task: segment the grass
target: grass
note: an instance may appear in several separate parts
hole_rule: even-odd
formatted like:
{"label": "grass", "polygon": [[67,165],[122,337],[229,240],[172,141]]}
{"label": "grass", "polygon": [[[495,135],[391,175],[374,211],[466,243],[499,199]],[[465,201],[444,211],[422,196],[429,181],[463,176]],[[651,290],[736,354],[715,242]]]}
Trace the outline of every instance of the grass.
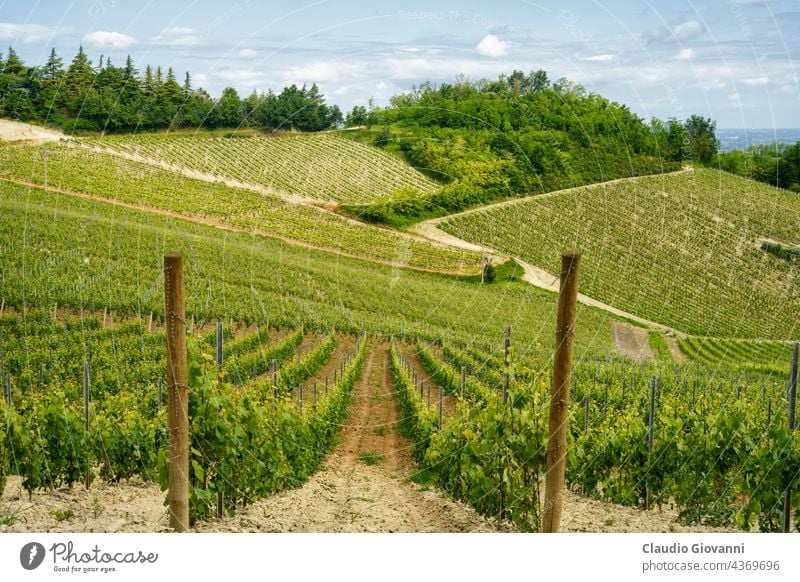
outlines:
{"label": "grass", "polygon": [[378,426],[380,427],[375,427],[372,432],[377,436],[384,436],[387,434],[387,430],[385,426]]}
{"label": "grass", "polygon": [[73,509],[58,510],[60,509],[55,509],[50,511],[50,515],[58,522],[71,521],[75,516]]}
{"label": "grass", "polygon": [[359,460],[365,464],[371,466],[379,464],[383,462],[386,457],[382,454],[371,452],[363,452],[359,454]]}
{"label": "grass", "polygon": [[649,344],[655,353],[658,360],[668,362],[672,361],[672,354],[661,332],[655,331],[650,331],[648,334],[648,338]]}
{"label": "grass", "polygon": [[628,312],[693,335],[769,339],[791,339],[800,326],[800,268],[759,249],[758,239],[797,241],[800,218],[800,196],[719,171],[699,168],[692,171],[645,177],[574,189],[456,216],[440,224],[440,228],[453,235],[520,258],[552,273],[558,272],[560,251],[575,247],[583,252],[580,277],[581,292]]}

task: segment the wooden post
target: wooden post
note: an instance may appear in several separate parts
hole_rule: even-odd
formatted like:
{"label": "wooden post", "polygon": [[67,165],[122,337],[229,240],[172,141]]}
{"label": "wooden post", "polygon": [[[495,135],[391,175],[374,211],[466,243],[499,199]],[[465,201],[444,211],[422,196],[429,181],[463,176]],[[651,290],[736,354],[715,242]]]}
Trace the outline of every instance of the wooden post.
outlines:
{"label": "wooden post", "polygon": [[443,424],[443,389],[440,385],[439,390],[438,415],[438,428],[441,432]]}
{"label": "wooden post", "polygon": [[183,257],[180,253],[172,253],[164,256],[165,293],[165,323],[166,329],[169,433],[169,461],[168,465],[169,483],[168,497],[169,501],[170,525],[177,533],[189,530],[189,455],[188,420],[188,373],[186,339],[186,328],[184,292]]}
{"label": "wooden post", "polygon": [[546,467],[545,502],[543,522],[543,532],[554,533],[560,530],[563,502],[566,461],[566,449],[568,414],[572,369],[573,347],[574,342],[580,253],[572,250],[562,255],[557,321],[553,379],[551,389]]}
{"label": "wooden post", "polygon": [[[796,401],[798,377],[798,352],[800,349],[800,343],[794,342],[792,350],[789,387],[788,396],[788,429],[790,433],[796,429]],[[791,485],[785,489],[784,496],[783,516],[784,518],[783,529],[784,533],[790,532],[791,528],[792,504],[792,494]]]}
{"label": "wooden post", "polygon": [[[648,441],[647,445],[648,451],[648,461],[653,448],[654,440],[654,422],[655,406],[656,384],[656,378],[655,376],[651,378],[650,386],[649,401],[648,428]],[[645,509],[650,510],[650,492],[648,484],[645,488]]]}
{"label": "wooden post", "polygon": [[503,404],[506,404],[508,398],[508,394],[510,381],[510,356],[511,334],[511,327],[510,325],[505,328],[504,335],[504,383],[502,397]]}
{"label": "wooden post", "polygon": [[83,384],[83,397],[84,419],[84,428],[85,432],[89,432],[89,406],[90,374],[90,359],[87,357],[84,363]]}
{"label": "wooden post", "polygon": [[314,410],[316,411],[317,406],[318,394],[317,386],[317,382],[318,381],[314,380],[313,389],[313,400]]}
{"label": "wooden post", "polygon": [[221,321],[217,320],[216,325],[216,360],[217,374],[220,374],[223,362],[223,334],[222,325]]}
{"label": "wooden post", "polygon": [[427,407],[430,408],[431,404],[431,383],[429,380],[427,383]]}
{"label": "wooden post", "polygon": [[584,433],[588,431],[589,424],[590,408],[590,396],[588,393],[584,398]]}
{"label": "wooden post", "polygon": [[466,380],[466,367],[462,365],[461,370],[461,381],[460,386],[461,390],[461,394],[462,400],[465,396]]}
{"label": "wooden post", "polygon": [[160,412],[162,408],[163,394],[163,378],[159,376],[158,381],[158,387],[157,391],[158,399],[158,411]]}
{"label": "wooden post", "polygon": [[301,382],[299,385],[299,413],[302,417],[303,411],[303,385]]}

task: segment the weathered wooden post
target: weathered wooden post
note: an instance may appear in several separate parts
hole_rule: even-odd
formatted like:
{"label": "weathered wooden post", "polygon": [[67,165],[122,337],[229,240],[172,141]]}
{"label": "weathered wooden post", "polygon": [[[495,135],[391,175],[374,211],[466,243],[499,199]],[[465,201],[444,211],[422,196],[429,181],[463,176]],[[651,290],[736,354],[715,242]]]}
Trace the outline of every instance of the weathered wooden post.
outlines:
{"label": "weathered wooden post", "polygon": [[177,533],[189,530],[189,451],[188,418],[188,376],[184,290],[183,257],[181,253],[171,253],[164,256],[165,302],[165,316],[167,356],[169,450],[169,462],[168,466],[169,486],[168,497],[169,501],[170,525]]}
{"label": "weathered wooden post", "polygon": [[545,503],[543,522],[543,532],[554,533],[559,531],[563,506],[564,485],[566,462],[566,448],[568,413],[572,372],[572,362],[575,332],[576,310],[580,253],[572,250],[562,254],[557,320],[556,341],[549,417],[548,444],[546,463]]}
{"label": "weathered wooden post", "polygon": [[439,390],[438,415],[438,428],[441,432],[443,424],[443,389],[440,385]]}
{"label": "weathered wooden post", "polygon": [[[796,429],[796,401],[798,377],[798,352],[800,349],[800,342],[794,342],[792,350],[789,387],[788,396],[788,430],[791,432]],[[792,494],[791,485],[784,491],[784,497],[783,518],[784,516],[783,531],[787,534],[791,529],[792,503]]]}
{"label": "weathered wooden post", "polygon": [[504,329],[504,382],[502,396],[503,405],[507,403],[510,380],[510,356],[511,334],[512,329],[510,325]]}
{"label": "weathered wooden post", "polygon": [[[651,378],[650,386],[649,401],[648,428],[648,458],[652,452],[654,441],[654,425],[655,407],[656,387],[657,381],[655,376]],[[650,494],[649,485],[646,485],[645,490],[645,509],[650,510]]]}
{"label": "weathered wooden post", "polygon": [[462,400],[465,396],[466,382],[466,368],[465,366],[461,366],[461,379],[460,384],[461,394]]}

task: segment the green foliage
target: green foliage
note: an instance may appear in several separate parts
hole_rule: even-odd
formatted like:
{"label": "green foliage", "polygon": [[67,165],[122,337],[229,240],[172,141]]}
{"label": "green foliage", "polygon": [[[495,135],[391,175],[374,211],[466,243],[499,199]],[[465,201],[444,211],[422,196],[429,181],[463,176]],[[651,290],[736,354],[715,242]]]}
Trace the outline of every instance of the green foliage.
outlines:
{"label": "green foliage", "polygon": [[412,453],[419,463],[424,457],[432,436],[437,431],[438,417],[434,408],[427,407],[420,397],[411,375],[404,366],[396,344],[393,340],[390,349],[390,367],[401,413],[401,427],[404,434],[412,440]]}
{"label": "green foliage", "polygon": [[111,132],[168,129],[182,127],[205,128],[250,126],[273,130],[321,131],[342,124],[342,114],[337,106],[327,106],[316,84],[300,88],[294,85],[285,88],[279,93],[253,94],[242,100],[233,87],[226,87],[218,99],[213,99],[201,88],[193,89],[188,71],[183,86],[179,85],[172,69],[164,76],[160,67],[154,71],[149,65],[142,77],[129,55],[124,67],[114,66],[109,58],[95,67],[81,46],[65,72],[62,61],[53,48],[45,65],[27,68],[11,47],[5,63],[0,62],[0,115],[59,126],[69,131],[96,131]]}
{"label": "green foliage", "polygon": [[331,334],[312,350],[300,359],[287,365],[282,367],[278,374],[278,385],[285,390],[290,390],[314,375],[331,357],[336,347],[336,341],[335,336]]}
{"label": "green foliage", "polygon": [[[268,393],[252,388],[239,389],[217,380],[213,358],[207,354],[198,354],[195,348],[191,348],[189,374],[190,394],[189,409],[191,441],[190,460],[190,516],[192,521],[208,519],[215,513],[217,493],[223,493],[226,511],[233,512],[239,502],[247,503],[283,488],[299,486],[316,468],[333,442],[336,431],[345,417],[352,387],[361,373],[367,342],[365,337],[360,341],[341,378],[318,403],[317,407],[301,415],[291,400],[286,398],[275,399]],[[163,489],[167,486],[166,449],[159,451],[159,477]]]}
{"label": "green foliage", "polygon": [[705,162],[709,152],[716,153],[713,121],[693,116],[684,123],[676,122],[646,124],[625,106],[615,103],[563,79],[551,85],[544,70],[528,74],[516,71],[509,76],[473,82],[462,79],[435,87],[427,82],[414,92],[394,97],[391,106],[374,112],[382,127],[371,133],[355,132],[343,134],[358,140],[368,139],[385,149],[399,149],[411,164],[445,184],[436,193],[422,193],[415,205],[403,198],[372,202],[375,207],[349,206],[347,210],[367,220],[401,227],[420,220],[443,215],[504,198],[529,195],[618,178],[660,173],[677,168],[686,155]]}
{"label": "green foliage", "polygon": [[385,458],[383,454],[376,453],[372,452],[362,452],[359,456],[359,460],[365,464],[369,466],[377,465],[382,462]]}
{"label": "green foliage", "polygon": [[774,255],[779,258],[791,263],[800,263],[800,248],[789,248],[777,243],[764,242],[761,246],[762,250]]}
{"label": "green foliage", "polygon": [[718,154],[715,161],[720,169],[742,176],[750,178],[792,191],[796,193],[800,192],[800,141],[792,145],[782,144],[752,146],[745,150],[736,150]]}

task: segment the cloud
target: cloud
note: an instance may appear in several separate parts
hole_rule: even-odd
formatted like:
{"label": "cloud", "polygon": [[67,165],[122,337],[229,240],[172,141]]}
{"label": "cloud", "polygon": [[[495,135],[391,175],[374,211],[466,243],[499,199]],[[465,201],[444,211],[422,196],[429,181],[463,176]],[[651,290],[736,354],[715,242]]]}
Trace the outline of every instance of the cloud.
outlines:
{"label": "cloud", "polygon": [[672,26],[671,33],[674,38],[679,41],[685,41],[696,37],[706,32],[703,26],[699,21],[693,20]]}
{"label": "cloud", "polygon": [[13,43],[34,44],[39,44],[49,41],[52,37],[67,31],[67,29],[60,27],[52,27],[35,24],[20,24],[0,22],[0,40]]}
{"label": "cloud", "polygon": [[98,31],[86,34],[83,38],[83,43],[87,44],[94,47],[127,48],[137,43],[137,40],[133,37],[118,32]]}
{"label": "cloud", "polygon": [[616,55],[612,54],[601,54],[582,58],[583,61],[594,62],[609,62],[615,59]]}
{"label": "cloud", "polygon": [[691,61],[695,56],[695,51],[691,48],[685,48],[680,51],[677,56],[678,60]]}
{"label": "cloud", "polygon": [[195,29],[184,27],[170,27],[161,30],[160,34],[150,39],[150,43],[166,46],[182,46],[189,47],[202,45],[205,41]]}
{"label": "cloud", "polygon": [[500,40],[496,35],[488,34],[479,42],[475,49],[479,54],[496,58],[507,55],[510,46],[509,42]]}
{"label": "cloud", "polygon": [[758,77],[746,78],[741,80],[742,83],[749,86],[763,86],[769,84],[769,77],[763,76]]}
{"label": "cloud", "polygon": [[690,20],[671,25],[667,28],[660,28],[648,31],[643,34],[644,41],[652,42],[657,42],[662,43],[674,41],[683,42],[699,37],[706,32],[705,28],[698,20]]}
{"label": "cloud", "polygon": [[238,52],[239,56],[243,58],[250,59],[255,58],[258,54],[256,50],[250,49],[243,49]]}

